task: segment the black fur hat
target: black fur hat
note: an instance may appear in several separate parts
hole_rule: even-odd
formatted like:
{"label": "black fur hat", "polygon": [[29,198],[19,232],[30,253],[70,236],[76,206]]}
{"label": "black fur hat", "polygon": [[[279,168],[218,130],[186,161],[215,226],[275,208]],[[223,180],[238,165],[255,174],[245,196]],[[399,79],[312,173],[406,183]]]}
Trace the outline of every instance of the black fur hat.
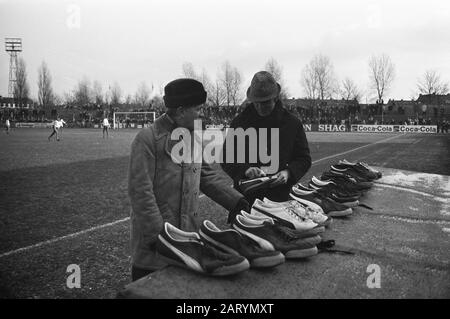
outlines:
{"label": "black fur hat", "polygon": [[201,82],[193,79],[185,78],[177,79],[167,84],[164,89],[164,103],[167,108],[188,107],[196,106],[205,103],[207,94]]}

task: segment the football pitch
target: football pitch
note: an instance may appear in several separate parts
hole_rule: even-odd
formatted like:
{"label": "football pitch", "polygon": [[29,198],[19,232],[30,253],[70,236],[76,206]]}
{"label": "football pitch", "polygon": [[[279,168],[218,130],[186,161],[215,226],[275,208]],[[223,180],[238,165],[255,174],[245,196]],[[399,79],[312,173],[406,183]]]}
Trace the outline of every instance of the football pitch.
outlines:
{"label": "football pitch", "polygon": [[[131,143],[138,130],[110,131],[109,139],[103,139],[101,129],[63,129],[60,142],[47,140],[50,129],[14,129],[10,135],[0,133],[0,298],[114,298],[123,287],[130,282],[129,218],[130,206],[127,193],[128,163]],[[313,176],[318,176],[333,163],[344,158],[350,161],[362,161],[382,169],[396,169],[428,174],[442,175],[448,179],[450,172],[450,135],[435,134],[361,133],[327,133],[311,132],[307,134],[314,165],[301,181],[307,182]],[[450,280],[448,267],[450,244],[450,216],[449,211],[431,218],[438,233],[442,236],[435,250],[439,257],[437,262],[424,263],[428,256],[407,256],[417,262],[419,268],[427,267],[437,273],[434,280]],[[227,212],[204,195],[200,197],[199,217],[209,219],[220,227],[226,227]],[[66,281],[68,276],[67,267],[72,264],[79,265],[81,272],[81,288],[67,288]],[[332,227],[336,236],[358,216],[369,216],[375,212],[359,210],[347,220],[336,221]],[[415,230],[407,221],[399,228]],[[374,233],[370,240],[377,240],[376,228]],[[338,278],[336,284],[347,285]],[[450,196],[450,188],[448,184],[446,194]],[[420,220],[427,220],[426,216],[420,216]],[[431,234],[427,240],[433,241]]]}

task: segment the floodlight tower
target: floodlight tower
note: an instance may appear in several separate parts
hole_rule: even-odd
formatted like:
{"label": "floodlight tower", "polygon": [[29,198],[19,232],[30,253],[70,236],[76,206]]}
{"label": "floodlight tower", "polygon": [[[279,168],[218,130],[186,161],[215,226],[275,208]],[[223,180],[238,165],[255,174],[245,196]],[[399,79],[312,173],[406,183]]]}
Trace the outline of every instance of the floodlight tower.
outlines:
{"label": "floodlight tower", "polygon": [[16,80],[17,60],[18,52],[22,52],[22,39],[20,38],[5,38],[5,45],[6,51],[10,56],[9,80],[8,93],[9,97],[13,97],[14,95],[14,90],[17,79]]}

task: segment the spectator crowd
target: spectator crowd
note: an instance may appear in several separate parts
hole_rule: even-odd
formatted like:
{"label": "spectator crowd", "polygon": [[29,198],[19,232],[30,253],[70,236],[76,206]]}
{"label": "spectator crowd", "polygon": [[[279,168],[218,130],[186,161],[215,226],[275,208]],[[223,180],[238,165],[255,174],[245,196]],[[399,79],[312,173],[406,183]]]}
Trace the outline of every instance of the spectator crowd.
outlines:
{"label": "spectator crowd", "polygon": [[[410,125],[437,125],[440,132],[448,132],[449,124],[448,120],[421,116],[414,118],[407,118],[403,115],[391,116],[387,115],[381,116],[379,112],[379,105],[370,105],[363,113],[359,104],[342,106],[318,105],[306,107],[285,103],[285,108],[305,124],[325,124],[338,125],[365,124]],[[113,121],[112,112],[100,109],[96,110],[64,109],[47,111],[32,109],[0,109],[0,120],[3,125],[8,118],[13,128],[15,122],[50,122],[54,120],[57,115],[65,119],[69,127],[77,127],[86,128],[99,126],[106,115],[111,122]],[[245,107],[246,103],[236,106],[204,106],[202,119],[204,125],[220,125],[229,126],[233,118],[236,117]],[[142,125],[150,124],[153,120],[152,116],[140,114],[134,115],[122,115],[116,117],[116,124],[121,123],[123,128],[134,127],[138,125]],[[155,112],[156,119],[165,112],[162,108],[156,109],[145,109],[133,110],[137,112]]]}

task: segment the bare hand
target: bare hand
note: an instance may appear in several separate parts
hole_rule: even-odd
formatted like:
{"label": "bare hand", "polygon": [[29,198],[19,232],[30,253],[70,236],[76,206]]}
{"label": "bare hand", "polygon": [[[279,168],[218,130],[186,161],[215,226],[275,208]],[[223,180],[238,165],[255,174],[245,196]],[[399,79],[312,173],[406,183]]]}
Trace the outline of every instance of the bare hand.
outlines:
{"label": "bare hand", "polygon": [[275,176],[276,179],[270,184],[270,187],[274,187],[279,185],[286,184],[289,178],[290,174],[288,170],[285,170],[278,172]]}
{"label": "bare hand", "polygon": [[256,167],[250,167],[250,168],[246,170],[245,175],[247,178],[251,179],[259,177],[266,176],[266,175],[260,168]]}

